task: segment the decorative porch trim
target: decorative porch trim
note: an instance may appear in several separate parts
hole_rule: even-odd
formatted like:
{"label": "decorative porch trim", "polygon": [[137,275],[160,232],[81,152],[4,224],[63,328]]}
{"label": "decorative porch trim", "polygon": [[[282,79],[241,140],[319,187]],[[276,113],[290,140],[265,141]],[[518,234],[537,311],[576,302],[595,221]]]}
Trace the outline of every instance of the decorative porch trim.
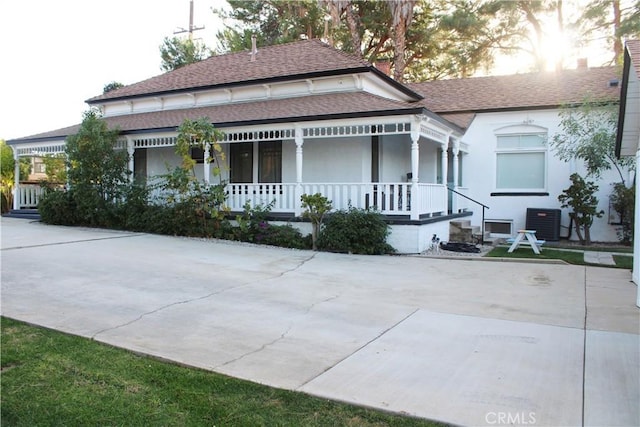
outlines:
{"label": "decorative porch trim", "polygon": [[18,156],[23,157],[39,156],[61,154],[65,153],[66,142],[61,143],[45,145],[33,145],[25,147],[19,147],[15,146],[13,147],[16,151]]}

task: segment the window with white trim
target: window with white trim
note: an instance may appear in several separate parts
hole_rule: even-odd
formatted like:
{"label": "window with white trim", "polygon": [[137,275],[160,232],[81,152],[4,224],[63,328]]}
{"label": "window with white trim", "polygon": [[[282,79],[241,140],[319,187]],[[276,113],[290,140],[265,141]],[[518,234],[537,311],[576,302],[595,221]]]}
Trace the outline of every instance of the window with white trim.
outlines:
{"label": "window with white trim", "polygon": [[519,134],[497,135],[496,162],[496,189],[503,191],[546,191],[546,169],[547,159],[546,134]]}

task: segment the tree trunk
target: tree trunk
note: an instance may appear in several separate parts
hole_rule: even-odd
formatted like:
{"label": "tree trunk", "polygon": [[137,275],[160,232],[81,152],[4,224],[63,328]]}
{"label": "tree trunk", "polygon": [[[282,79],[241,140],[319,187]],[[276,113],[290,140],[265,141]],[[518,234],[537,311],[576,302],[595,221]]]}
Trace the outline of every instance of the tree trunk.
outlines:
{"label": "tree trunk", "polygon": [[614,47],[613,45],[614,53],[614,60],[616,64],[620,60],[621,60],[623,52],[623,47],[621,38],[619,32],[621,24],[620,0],[613,0],[612,3],[614,15],[614,19],[613,23],[614,27],[614,35],[613,33],[614,41]]}

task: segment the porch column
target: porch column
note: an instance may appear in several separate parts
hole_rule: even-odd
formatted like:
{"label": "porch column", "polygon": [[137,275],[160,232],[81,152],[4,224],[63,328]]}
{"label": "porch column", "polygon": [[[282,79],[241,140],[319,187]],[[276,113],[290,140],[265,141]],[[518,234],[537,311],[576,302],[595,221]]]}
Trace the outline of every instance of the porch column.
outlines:
{"label": "porch column", "polygon": [[20,210],[20,187],[19,182],[20,176],[20,168],[18,152],[18,147],[13,147],[14,167],[14,179],[13,202],[13,209]]}
{"label": "porch column", "polygon": [[204,180],[207,185],[211,184],[210,183],[210,152],[211,146],[209,142],[206,142],[204,148],[204,159],[203,168]]}
{"label": "porch column", "polygon": [[129,181],[132,183],[134,182],[134,155],[135,149],[133,140],[129,137],[126,137],[127,142],[128,164],[128,169],[130,173]]}
{"label": "porch column", "polygon": [[295,190],[294,211],[294,215],[297,217],[302,215],[301,201],[301,197],[303,193],[302,183],[303,161],[303,131],[300,125],[296,125],[295,130],[296,158],[296,185]]}
{"label": "porch column", "polygon": [[[453,169],[452,173],[453,177],[453,189],[457,191],[458,190],[459,182],[458,183],[459,167],[458,163],[459,161],[459,149],[460,145],[458,139],[453,139],[453,145],[452,149],[453,155]],[[457,194],[451,193],[450,197],[452,197],[452,213],[458,213],[458,205],[457,207],[458,198]]]}
{"label": "porch column", "polygon": [[442,153],[441,157],[441,161],[442,179],[441,177],[442,184],[445,188],[444,197],[445,214],[448,213],[448,206],[449,206],[448,202],[450,195],[448,190],[445,189],[448,187],[448,145],[449,135],[446,139],[447,142],[441,144]]}
{"label": "porch column", "polygon": [[411,204],[411,211],[410,216],[411,220],[419,220],[420,216],[421,200],[418,182],[419,180],[419,146],[418,142],[420,137],[420,118],[415,118],[411,124]]}

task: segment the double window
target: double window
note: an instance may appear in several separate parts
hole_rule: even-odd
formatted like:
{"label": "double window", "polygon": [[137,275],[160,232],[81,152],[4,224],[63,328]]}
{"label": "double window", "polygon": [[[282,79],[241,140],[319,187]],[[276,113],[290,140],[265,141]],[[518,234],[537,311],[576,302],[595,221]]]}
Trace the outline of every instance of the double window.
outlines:
{"label": "double window", "polygon": [[496,189],[500,191],[513,191],[517,192],[528,191],[546,191],[546,167],[547,159],[546,134],[534,133],[536,134],[519,134],[497,135],[496,164]]}
{"label": "double window", "polygon": [[[257,150],[255,150],[257,155],[257,183],[278,183],[282,182],[282,141],[269,141],[257,143]],[[235,143],[230,145],[230,183],[250,183],[254,182],[254,143],[251,142],[247,143]]]}

